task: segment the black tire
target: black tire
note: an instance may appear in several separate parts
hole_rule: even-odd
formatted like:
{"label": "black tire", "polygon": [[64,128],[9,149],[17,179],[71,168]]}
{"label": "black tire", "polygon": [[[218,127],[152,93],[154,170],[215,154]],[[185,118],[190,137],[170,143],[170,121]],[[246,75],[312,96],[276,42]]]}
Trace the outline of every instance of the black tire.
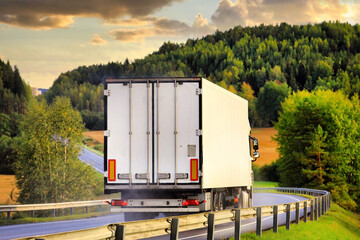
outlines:
{"label": "black tire", "polygon": [[218,210],[221,211],[225,209],[225,199],[224,194],[220,192],[219,194],[218,192],[218,203],[219,207]]}
{"label": "black tire", "polygon": [[213,211],[219,211],[219,200],[218,195],[219,195],[218,193],[214,193],[213,196],[213,200],[212,198],[213,202]]}

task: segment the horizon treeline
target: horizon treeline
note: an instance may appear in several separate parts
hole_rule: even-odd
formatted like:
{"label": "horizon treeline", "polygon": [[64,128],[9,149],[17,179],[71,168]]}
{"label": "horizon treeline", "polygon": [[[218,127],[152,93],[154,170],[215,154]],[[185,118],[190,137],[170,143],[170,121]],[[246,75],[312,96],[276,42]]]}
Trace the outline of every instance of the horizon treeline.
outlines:
{"label": "horizon treeline", "polygon": [[[336,21],[302,26],[283,23],[279,25],[261,25],[253,27],[244,27],[238,26],[223,32],[217,31],[200,39],[190,39],[181,44],[166,42],[156,51],[141,59],[136,59],[130,62],[127,58],[124,62],[110,62],[106,64],[87,66],[82,66],[62,74],[58,77],[45,97],[49,103],[58,95],[64,95],[70,97],[73,105],[81,111],[84,119],[88,119],[87,128],[101,128],[103,107],[102,102],[102,83],[108,78],[169,76],[167,77],[201,76],[228,89],[235,93],[240,93],[245,82],[250,86],[257,98],[261,88],[269,81],[276,81],[280,84],[286,83],[292,91],[321,89],[342,90],[348,97],[360,93],[360,25],[353,25]],[[269,125],[269,123],[264,124],[259,121],[252,121],[256,125]]]}

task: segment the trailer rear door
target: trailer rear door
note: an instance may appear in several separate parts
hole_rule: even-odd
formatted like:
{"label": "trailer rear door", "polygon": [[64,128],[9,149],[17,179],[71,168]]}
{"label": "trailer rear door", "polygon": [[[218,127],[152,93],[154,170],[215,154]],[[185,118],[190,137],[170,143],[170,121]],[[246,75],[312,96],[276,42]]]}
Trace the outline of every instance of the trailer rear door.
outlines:
{"label": "trailer rear door", "polygon": [[188,184],[192,183],[199,184],[200,180],[200,130],[201,126],[200,117],[200,101],[201,95],[199,95],[200,80],[195,81],[183,79],[178,80],[170,79],[158,79],[145,80],[116,80],[107,83],[106,109],[107,133],[105,177],[107,178],[107,184],[122,184],[126,185],[143,184]]}

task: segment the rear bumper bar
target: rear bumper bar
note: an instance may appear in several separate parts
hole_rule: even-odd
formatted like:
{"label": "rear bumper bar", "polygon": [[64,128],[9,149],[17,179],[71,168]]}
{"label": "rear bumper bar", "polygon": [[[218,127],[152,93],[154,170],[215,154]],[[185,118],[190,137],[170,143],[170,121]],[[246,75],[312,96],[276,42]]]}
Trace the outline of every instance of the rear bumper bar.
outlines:
{"label": "rear bumper bar", "polygon": [[116,207],[112,206],[111,208],[111,212],[200,212],[200,208],[199,207],[183,208],[138,208]]}

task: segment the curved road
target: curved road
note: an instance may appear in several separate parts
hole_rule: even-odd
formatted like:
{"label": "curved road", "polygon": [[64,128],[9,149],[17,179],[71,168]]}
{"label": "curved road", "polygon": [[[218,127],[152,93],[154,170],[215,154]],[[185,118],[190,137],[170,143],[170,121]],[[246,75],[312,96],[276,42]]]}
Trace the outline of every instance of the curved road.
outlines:
{"label": "curved road", "polygon": [[[0,238],[1,240],[34,236],[85,229],[97,227],[113,223],[124,222],[124,216],[121,212],[117,214],[110,214],[105,216],[90,218],[75,220],[51,222],[22,224],[5,226],[0,226]],[[288,203],[305,200],[304,197],[294,195],[267,193],[254,193],[254,207],[259,206],[275,205]],[[223,224],[215,227],[215,238],[232,237],[234,232],[233,224]],[[202,229],[179,233],[179,239],[202,239],[206,238],[206,229]],[[255,219],[242,220],[242,233],[250,231],[255,228]],[[272,227],[272,217],[263,217],[263,228],[264,230],[269,223]],[[279,214],[279,223],[280,225],[281,217],[283,214]],[[169,239],[168,234],[163,239]],[[293,213],[291,217],[295,217]],[[161,239],[158,237],[155,239]]]}
{"label": "curved road", "polygon": [[100,156],[85,148],[83,148],[79,155],[79,159],[83,162],[86,163],[91,166],[97,171],[102,174],[104,174],[104,158],[101,156]]}

